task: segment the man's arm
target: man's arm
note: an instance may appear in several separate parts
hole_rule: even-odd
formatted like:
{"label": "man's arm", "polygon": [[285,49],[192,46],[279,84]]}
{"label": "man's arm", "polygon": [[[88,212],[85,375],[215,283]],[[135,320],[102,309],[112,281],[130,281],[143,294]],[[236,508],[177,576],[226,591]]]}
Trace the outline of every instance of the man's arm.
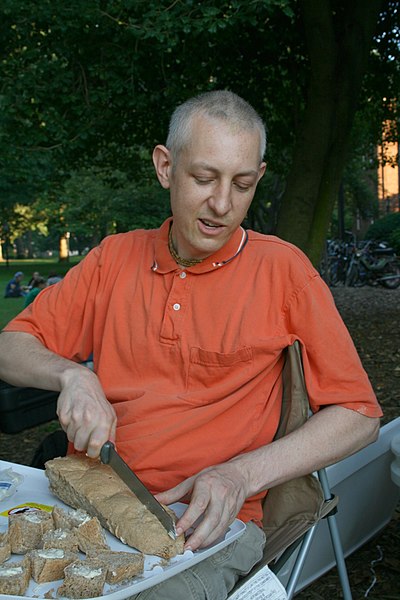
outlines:
{"label": "man's arm", "polygon": [[88,455],[92,457],[98,456],[101,446],[109,439],[115,441],[116,416],[111,404],[107,401],[97,376],[86,367],[62,357],[50,351],[32,335],[20,332],[1,332],[0,337],[0,378],[14,386],[33,387],[60,392],[57,407],[58,418],[69,439],[77,450],[86,450]]}
{"label": "man's arm", "polygon": [[187,541],[186,547],[193,549],[209,545],[225,532],[238,513],[245,499],[262,491],[299,476],[310,473],[352,454],[375,440],[379,431],[379,419],[367,417],[356,412],[340,406],[330,406],[321,410],[310,418],[302,427],[282,438],[251,452],[236,457],[226,463],[211,467],[192,477],[170,490],[156,497],[166,505],[179,500],[191,493],[190,505],[177,524],[178,530],[187,531],[201,515],[204,519]]}

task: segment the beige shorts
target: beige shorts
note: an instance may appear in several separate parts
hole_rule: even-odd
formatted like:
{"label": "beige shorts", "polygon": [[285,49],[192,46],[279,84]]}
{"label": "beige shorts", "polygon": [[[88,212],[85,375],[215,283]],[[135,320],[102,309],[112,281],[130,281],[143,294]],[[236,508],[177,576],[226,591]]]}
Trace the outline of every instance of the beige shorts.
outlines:
{"label": "beige shorts", "polygon": [[220,551],[201,562],[161,583],[130,598],[129,600],[225,600],[239,578],[247,574],[255,564],[261,560],[265,543],[265,534],[258,526],[250,522],[242,536]]}

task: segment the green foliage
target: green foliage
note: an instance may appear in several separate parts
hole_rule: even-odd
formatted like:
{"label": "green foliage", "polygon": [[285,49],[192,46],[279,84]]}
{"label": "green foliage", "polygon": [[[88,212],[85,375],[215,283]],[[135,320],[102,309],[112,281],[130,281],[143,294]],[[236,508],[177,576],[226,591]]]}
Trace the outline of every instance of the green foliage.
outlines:
{"label": "green foliage", "polygon": [[400,256],[400,226],[396,228],[390,233],[388,240],[391,245],[395,250],[396,254]]}
{"label": "green foliage", "polygon": [[[220,0],[185,0],[180,2],[136,0],[71,0],[66,3],[31,0],[2,0],[0,7],[1,80],[0,103],[0,220],[12,222],[13,231],[28,234],[38,240],[45,227],[53,236],[70,230],[78,247],[91,245],[106,233],[137,227],[156,227],[168,212],[166,197],[151,174],[150,152],[154,144],[165,140],[170,113],[177,104],[196,93],[210,89],[229,88],[248,99],[265,119],[268,126],[268,175],[249,215],[250,222],[260,229],[270,231],[276,223],[276,205],[282,194],[291,166],[292,149],[304,114],[310,68],[305,32],[297,0]],[[364,83],[364,92],[359,107],[360,133],[354,144],[367,149],[375,143],[384,111],[380,106],[383,94],[392,99],[399,71],[395,2],[384,0],[374,51],[370,58],[370,72]],[[323,0],[335,14],[339,40],[344,2]],[[31,214],[26,208],[24,220],[14,215],[16,205],[33,208]],[[361,190],[352,195],[354,203],[366,197]]]}
{"label": "green foliage", "polygon": [[104,170],[94,167],[71,173],[70,178],[66,181],[60,196],[63,226],[64,230],[68,230],[74,238],[86,239],[91,246],[98,242],[106,235],[132,229],[158,227],[169,214],[169,207],[167,198],[157,181],[149,179],[144,171],[138,183],[131,182],[126,173],[118,170]]}
{"label": "green foliage", "polygon": [[[375,144],[382,136],[381,124],[386,121],[398,122],[399,109],[400,69],[400,14],[399,5],[396,0],[387,0],[382,3],[382,9],[378,21],[372,49],[370,55],[369,67],[365,77],[363,93],[360,99],[360,110],[359,114],[363,116],[363,138],[369,137],[369,141]],[[392,127],[386,141],[397,141],[398,132],[396,127]]]}
{"label": "green foliage", "polygon": [[380,241],[386,241],[395,248],[396,252],[400,255],[400,211],[395,213],[389,214],[378,220],[370,226],[365,235],[365,239],[372,239]]}
{"label": "green foliage", "polygon": [[[290,140],[292,132],[279,107],[293,106],[295,99],[301,97],[296,89],[296,80],[291,78],[302,58],[294,49],[289,28],[295,18],[291,0],[258,0],[252,3],[220,2],[217,8],[214,2],[130,2],[72,1],[67,4],[46,2],[5,0],[0,8],[4,59],[0,67],[2,82],[2,136],[6,144],[8,161],[19,167],[19,160],[24,156],[26,164],[17,177],[33,192],[40,181],[48,186],[68,177],[67,169],[90,165],[116,167],[134,175],[141,147],[151,149],[155,142],[165,139],[169,115],[176,103],[197,92],[216,87],[229,87],[248,98],[269,120],[270,129],[276,124],[286,130],[272,137],[277,145],[284,134]],[[269,35],[271,17],[280,32],[278,40]],[[14,186],[3,172],[4,188]],[[275,85],[277,76],[283,82],[280,88]],[[268,67],[260,78],[260,65]]]}
{"label": "green foliage", "polygon": [[[302,81],[295,76],[304,56],[290,30],[296,19],[292,0],[257,0],[251,3],[224,1],[217,4],[212,1],[171,3],[165,0],[155,3],[140,1],[111,2],[74,0],[68,3],[4,0],[0,7],[0,29],[4,59],[0,65],[2,83],[0,123],[0,204],[4,218],[10,220],[16,203],[33,206],[46,214],[45,226],[52,232],[62,233],[68,228],[87,238],[91,243],[109,231],[124,230],[131,226],[157,226],[167,212],[165,196],[149,176],[151,150],[155,143],[165,141],[170,113],[177,103],[200,91],[227,87],[246,97],[267,119],[270,133],[269,161],[274,171],[286,173],[288,168],[287,153],[282,150],[293,141],[295,115],[287,116],[302,103]],[[272,19],[279,38],[271,36]]]}
{"label": "green foliage", "polygon": [[346,166],[343,176],[343,180],[345,195],[345,205],[349,213],[352,217],[352,223],[357,214],[364,218],[377,218],[379,210],[378,201],[376,193],[376,171],[374,170],[365,168],[362,161],[350,160]]}

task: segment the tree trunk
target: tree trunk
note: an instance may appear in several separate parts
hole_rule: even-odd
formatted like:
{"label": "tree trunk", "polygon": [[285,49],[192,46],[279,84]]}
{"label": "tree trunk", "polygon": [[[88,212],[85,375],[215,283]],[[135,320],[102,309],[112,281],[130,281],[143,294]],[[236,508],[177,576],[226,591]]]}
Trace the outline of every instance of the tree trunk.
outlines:
{"label": "tree trunk", "polygon": [[353,0],[349,2],[345,0],[300,0],[300,4],[310,66],[310,76],[307,94],[307,104],[295,146],[292,166],[283,197],[277,225],[277,234],[297,245],[306,252],[315,265],[319,262],[330,222],[335,200],[338,196],[350,135],[369,52],[382,0]]}
{"label": "tree trunk", "polygon": [[69,234],[67,231],[67,233],[60,236],[59,241],[59,262],[68,262],[69,260]]}
{"label": "tree trunk", "polygon": [[21,238],[17,237],[16,239],[15,237],[14,243],[16,247],[17,255],[17,259],[22,259],[26,258],[24,244],[23,245],[23,241]]}
{"label": "tree trunk", "polygon": [[32,237],[32,231],[30,230],[29,229],[26,233],[26,244],[27,248],[26,252],[27,254],[27,258],[32,259],[33,257]]}

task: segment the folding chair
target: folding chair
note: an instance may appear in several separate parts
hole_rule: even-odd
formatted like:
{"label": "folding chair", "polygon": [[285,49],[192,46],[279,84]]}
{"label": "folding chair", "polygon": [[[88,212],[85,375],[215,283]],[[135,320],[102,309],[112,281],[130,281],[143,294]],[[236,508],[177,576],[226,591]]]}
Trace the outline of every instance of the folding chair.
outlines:
{"label": "folding chair", "polygon": [[[240,579],[231,593],[235,592],[247,582],[267,564],[279,579],[284,567],[291,556],[297,551],[297,555],[287,582],[282,581],[289,599],[293,598],[302,570],[319,523],[323,517],[327,519],[344,600],[351,600],[352,598],[343,551],[335,516],[339,499],[331,494],[325,469],[320,469],[318,473],[300,477],[284,483],[269,490],[263,505],[263,526],[267,539],[262,560],[252,570],[246,577]],[[310,413],[309,404],[302,365],[300,343],[296,341],[288,348],[283,373],[283,396],[281,418],[276,438],[282,437],[304,424]]]}

